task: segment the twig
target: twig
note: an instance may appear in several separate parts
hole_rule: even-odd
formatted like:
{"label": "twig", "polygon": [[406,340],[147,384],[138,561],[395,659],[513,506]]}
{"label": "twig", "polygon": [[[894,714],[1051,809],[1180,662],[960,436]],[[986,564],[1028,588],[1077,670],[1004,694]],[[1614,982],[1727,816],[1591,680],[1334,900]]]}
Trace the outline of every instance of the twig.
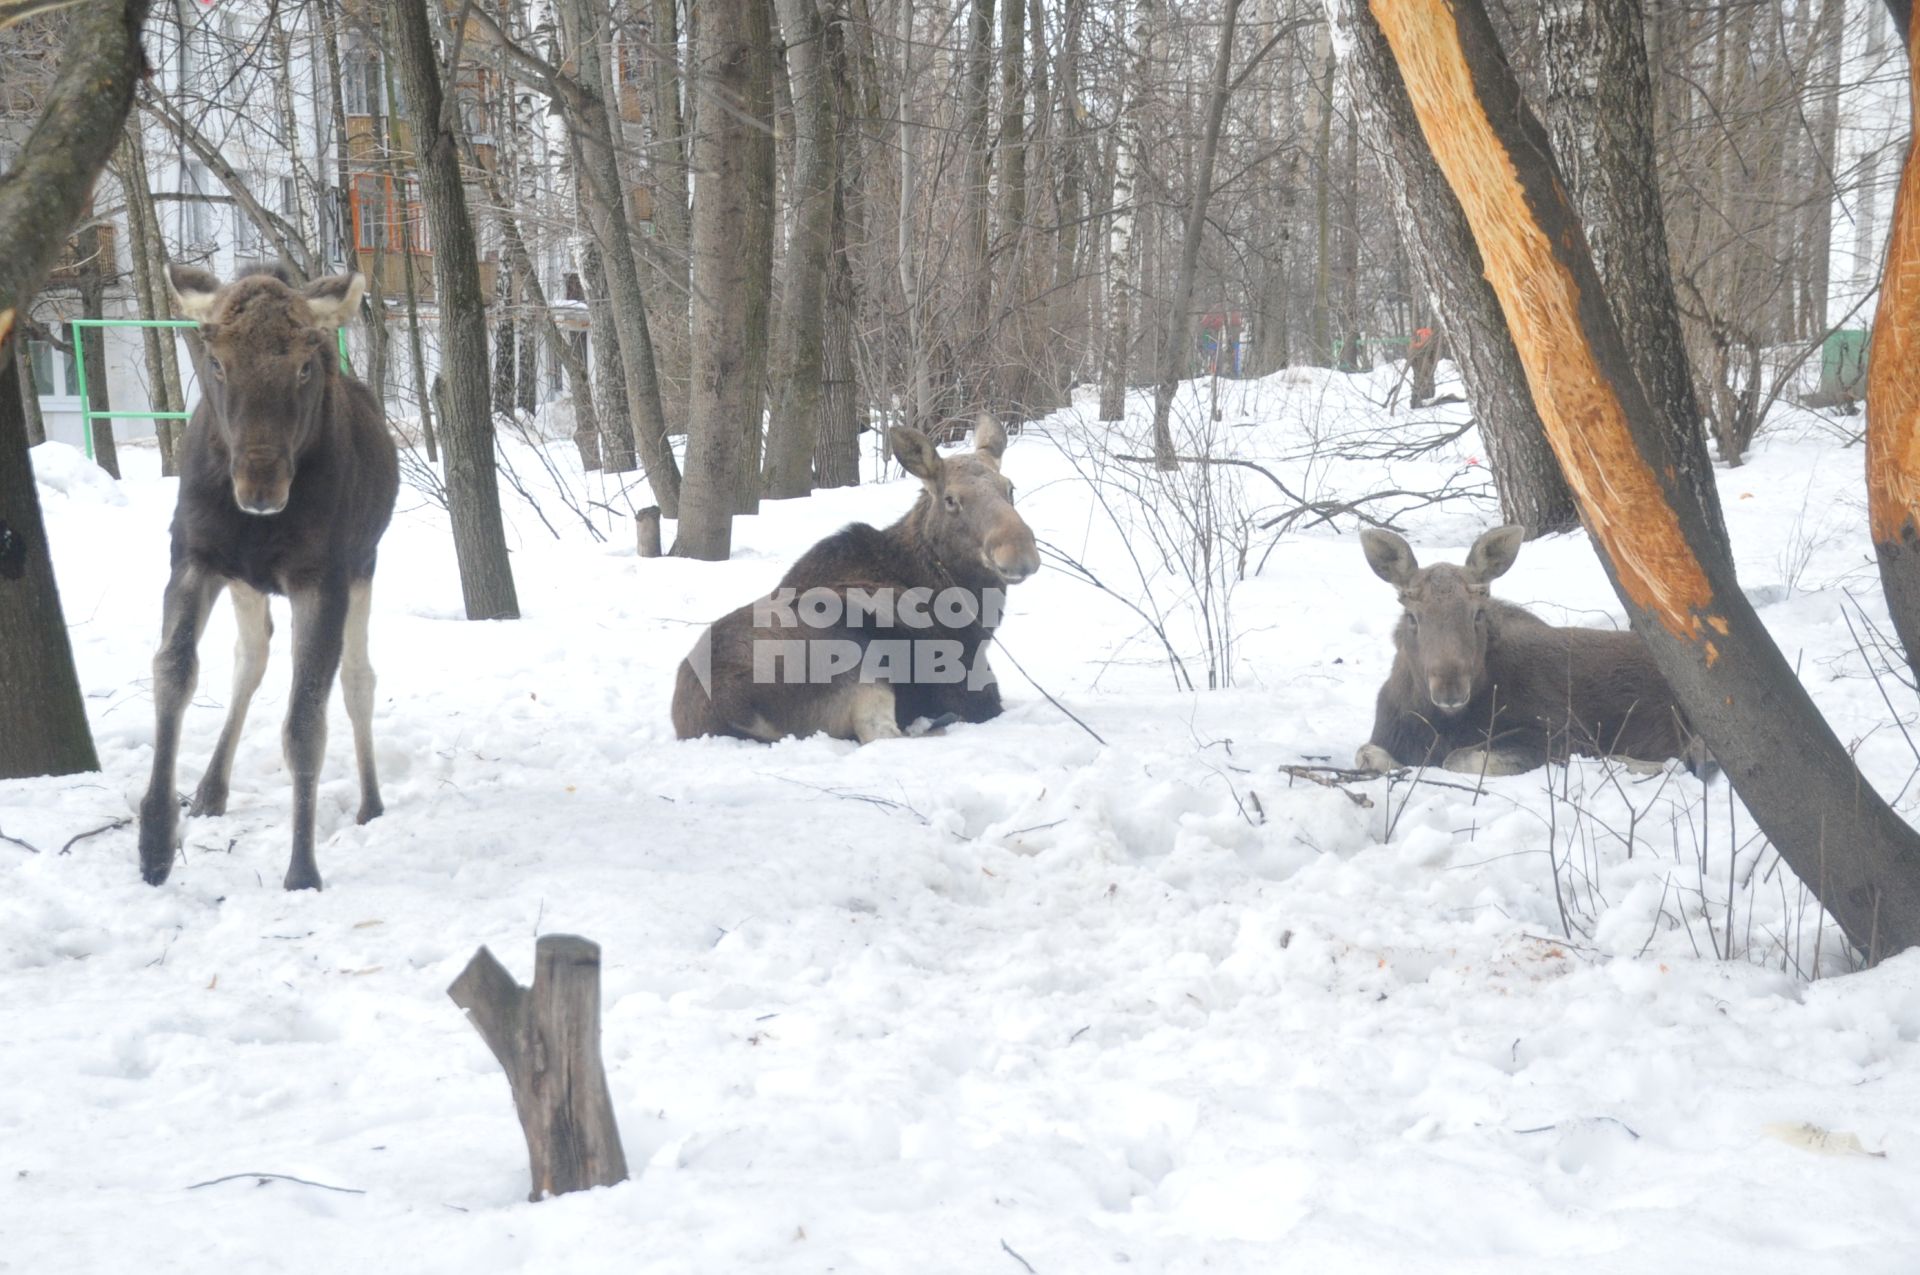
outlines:
{"label": "twig", "polygon": [[19,846],[30,853],[39,854],[39,849],[25,840],[7,834],[0,828],[0,840]]}
{"label": "twig", "polygon": [[76,835],[68,840],[59,850],[58,855],[68,855],[73,846],[83,840],[128,826],[132,821],[131,816],[119,818],[105,825]]}
{"label": "twig", "polygon": [[1003,1238],[1000,1242],[1001,1249],[1012,1257],[1031,1275],[1037,1275],[1035,1268],[1022,1256],[1008,1245]]}
{"label": "twig", "polygon": [[1107,746],[1107,741],[1070,710],[1061,703],[1032,677],[1006,647],[1004,643],[996,638],[996,645],[999,649],[1030,684],[1043,695],[1046,700],[1077,725],[1102,746]]}
{"label": "twig", "polygon": [[1342,768],[1293,765],[1282,765],[1279,770],[1291,777],[1305,780],[1319,786],[1340,792],[1361,808],[1372,809],[1374,804],[1370,798],[1364,794],[1354,792],[1344,786],[1344,782],[1361,782],[1378,778],[1378,774],[1370,771],[1348,770]]}
{"label": "twig", "polygon": [[283,1180],[344,1194],[368,1194],[364,1189],[341,1187],[313,1181],[291,1175],[267,1172],[244,1172],[227,1175],[192,1185],[184,1189],[192,1190],[236,1180],[250,1178],[262,1180]]}

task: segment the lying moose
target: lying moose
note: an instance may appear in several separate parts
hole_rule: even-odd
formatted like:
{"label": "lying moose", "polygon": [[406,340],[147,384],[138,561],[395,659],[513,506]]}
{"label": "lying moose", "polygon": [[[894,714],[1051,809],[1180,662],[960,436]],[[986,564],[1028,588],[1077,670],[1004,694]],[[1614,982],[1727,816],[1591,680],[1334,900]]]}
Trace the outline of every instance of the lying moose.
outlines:
{"label": "lying moose", "polygon": [[909,513],[885,530],[857,522],[816,544],[793,565],[772,594],[716,620],[679,667],[671,715],[678,738],[714,735],[768,741],[817,733],[863,742],[900,736],[918,720],[983,722],[998,715],[1003,705],[984,653],[999,621],[1005,588],[1030,576],[1040,567],[1034,536],[1013,505],[1013,486],[999,471],[1008,438],[999,422],[983,415],[976,429],[973,454],[942,458],[926,434],[902,426],[888,431],[892,453],[925,487]]}
{"label": "lying moose", "polygon": [[1420,567],[1405,540],[1389,531],[1367,530],[1360,537],[1373,573],[1397,588],[1404,613],[1395,631],[1395,660],[1378,697],[1372,738],[1357,754],[1356,766],[1377,771],[1438,763],[1449,771],[1513,775],[1574,754],[1658,762],[1681,756],[1699,774],[1711,765],[1639,636],[1630,631],[1553,626],[1517,606],[1491,598],[1488,583],[1511,568],[1524,539],[1524,527],[1508,525],[1482,534],[1463,563]]}
{"label": "lying moose", "polygon": [[233,689],[227,719],[190,809],[193,816],[224,814],[235,747],[266,665],[272,628],[268,595],[289,596],[293,626],[292,685],[282,743],[293,786],[292,852],[284,883],[288,890],[321,887],[314,855],[315,791],[326,744],[326,711],[337,670],[353,734],[361,791],[359,823],[382,814],[371,732],[375,679],[367,651],[370,591],[379,541],[390,520],[398,489],[398,457],[377,399],[369,388],[343,371],[334,350],[337,330],[357,312],[365,284],[358,273],[322,279],[297,289],[272,267],[247,272],[225,285],[203,270],[174,265],[169,276],[179,313],[200,322],[197,367],[202,396],[184,435],[159,649],[154,659],[155,741],[150,785],[139,809],[139,850],[143,879],[158,886],[168,877],[178,844],[178,805],[174,785],[181,723],[198,678],[198,644],[210,611],[223,590],[232,598],[238,628]]}

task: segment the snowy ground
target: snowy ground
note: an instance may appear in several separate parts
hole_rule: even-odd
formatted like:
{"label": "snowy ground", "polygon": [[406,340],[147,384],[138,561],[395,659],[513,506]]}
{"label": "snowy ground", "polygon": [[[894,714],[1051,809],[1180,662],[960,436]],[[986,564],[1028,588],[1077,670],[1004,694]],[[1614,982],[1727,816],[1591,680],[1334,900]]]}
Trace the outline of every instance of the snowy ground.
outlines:
{"label": "snowy ground", "polygon": [[[1347,791],[1289,779],[1282,765],[1347,760],[1366,736],[1396,607],[1362,562],[1350,519],[1247,531],[1292,505],[1251,469],[1182,470],[1178,501],[1093,445],[1093,427],[1069,411],[1016,439],[1006,461],[1027,518],[1058,557],[1013,595],[1005,651],[1106,741],[1100,745],[997,655],[1010,711],[992,724],[880,744],[674,742],[666,717],[673,669],[703,623],[766,588],[804,544],[850,519],[891,520],[913,496],[900,481],[776,504],[740,523],[730,564],[637,559],[624,520],[595,542],[528,446],[506,452],[560,535],[510,500],[522,621],[463,623],[444,514],[410,490],[383,549],[373,633],[386,818],[357,829],[345,718],[337,704],[320,816],[322,895],[282,893],[289,802],[277,750],[287,668],[284,631],[238,756],[229,816],[188,823],[185,858],[162,890],[138,883],[131,826],[68,841],[132,815],[151,755],[150,677],[173,488],[137,448],[119,485],[54,446],[35,458],[105,774],[0,786],[0,853],[0,1271],[923,1271],[1249,1271],[1913,1271],[1920,1251],[1920,954],[1844,978],[1845,951],[1721,787],[1677,775],[1635,779],[1594,761],[1475,786],[1376,781]],[[1787,412],[1747,466],[1719,474],[1743,581],[1839,730],[1889,794],[1916,768],[1841,617],[1847,589],[1884,625],[1867,553],[1859,454],[1816,417]],[[483,942],[525,980],[536,933],[560,931],[604,945],[605,1058],[634,1179],[618,1188],[533,1205],[504,1077],[443,990]],[[1377,450],[1464,422],[1461,406],[1406,416],[1388,378],[1295,373],[1226,389],[1217,426],[1190,393],[1180,412],[1190,445],[1258,461],[1302,497],[1345,500],[1383,488],[1483,487],[1473,434],[1389,465]],[[1584,538],[1531,544],[1501,591],[1555,619],[1617,624],[1620,614]],[[225,703],[233,625],[223,605],[210,628],[179,783],[196,784]],[[1497,514],[1463,498],[1400,517],[1422,554],[1454,555]],[[566,487],[588,491],[562,443],[548,453]],[[1824,1152],[1783,1131],[1805,1123],[1833,1133]],[[241,1176],[286,1173],[362,1194]]]}

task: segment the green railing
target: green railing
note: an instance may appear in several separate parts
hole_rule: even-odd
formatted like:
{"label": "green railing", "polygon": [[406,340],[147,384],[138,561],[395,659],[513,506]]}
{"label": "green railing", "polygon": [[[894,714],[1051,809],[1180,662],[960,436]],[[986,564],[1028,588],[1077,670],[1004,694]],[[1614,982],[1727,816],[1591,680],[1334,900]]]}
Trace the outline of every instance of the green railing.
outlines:
{"label": "green railing", "polygon": [[[83,353],[82,330],[88,328],[106,329],[115,328],[197,328],[199,324],[192,320],[128,319],[81,319],[70,320],[85,455],[91,460],[94,455],[92,422],[97,419],[110,421],[114,419],[183,420],[189,419],[189,412],[117,410],[94,411],[91,407],[87,379],[87,361]],[[345,327],[338,329],[337,340],[342,370],[351,373],[347,352]]]}

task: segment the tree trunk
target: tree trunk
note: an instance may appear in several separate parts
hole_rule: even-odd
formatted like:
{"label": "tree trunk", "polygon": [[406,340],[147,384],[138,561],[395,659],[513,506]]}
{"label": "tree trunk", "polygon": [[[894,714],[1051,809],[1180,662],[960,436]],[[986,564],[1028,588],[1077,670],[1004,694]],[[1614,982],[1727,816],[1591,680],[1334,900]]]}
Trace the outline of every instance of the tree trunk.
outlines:
{"label": "tree trunk", "polygon": [[833,228],[833,251],[828,272],[822,348],[823,420],[814,455],[815,481],[818,487],[850,486],[859,484],[859,437],[862,427],[853,346],[856,300],[853,273],[846,252],[845,197],[836,189],[836,213]]}
{"label": "tree trunk", "polygon": [[[771,52],[764,0],[720,0],[701,9],[697,65],[699,90],[708,101],[693,139],[692,166],[701,176],[692,229],[693,357],[686,488],[674,552],[680,556],[723,561],[730,555],[732,523],[743,473],[759,474],[748,436],[757,439],[764,355],[754,356],[752,347],[765,341],[764,277],[770,267],[772,138],[767,122],[771,107]],[[756,300],[760,303],[759,324],[753,323]]]}
{"label": "tree trunk", "polygon": [[1376,22],[1364,20],[1342,0],[1333,0],[1334,19],[1342,25],[1354,100],[1370,133],[1370,146],[1387,170],[1396,219],[1429,295],[1433,298],[1449,348],[1457,362],[1475,413],[1506,521],[1526,526],[1533,537],[1568,530],[1578,524],[1578,511],[1526,385],[1526,375],[1461,205],[1424,143],[1404,86]]}
{"label": "tree trunk", "polygon": [[510,267],[497,269],[492,348],[493,370],[491,385],[492,411],[497,415],[511,417],[516,407],[518,359],[514,313],[514,269]]}
{"label": "tree trunk", "polygon": [[1313,173],[1315,230],[1315,274],[1309,322],[1310,358],[1315,365],[1325,367],[1333,366],[1335,341],[1331,332],[1329,307],[1330,259],[1329,189],[1331,184],[1332,95],[1336,58],[1329,47],[1309,103],[1314,120],[1308,132],[1314,139]]}
{"label": "tree trunk", "polygon": [[1241,0],[1225,0],[1200,153],[1192,177],[1193,191],[1186,217],[1181,256],[1170,305],[1169,330],[1155,395],[1153,425],[1155,468],[1165,471],[1177,468],[1176,452],[1170,429],[1170,407],[1193,345],[1191,305],[1196,269],[1212,191],[1213,171],[1229,88],[1233,41]]}
{"label": "tree trunk", "polygon": [[441,421],[446,457],[446,487],[465,607],[469,620],[518,618],[519,612],[499,501],[493,428],[489,410],[485,316],[475,240],[462,184],[458,146],[451,130],[454,112],[444,110],[438,63],[424,0],[391,0],[392,35],[413,131],[415,157],[432,233],[438,302],[441,315],[442,369],[447,382],[447,410]]}
{"label": "tree trunk", "polygon": [[147,11],[145,0],[93,0],[73,8],[55,82],[46,96],[42,115],[0,185],[0,317],[0,519],[9,525],[0,529],[0,684],[9,689],[0,698],[0,778],[98,770],[59,598],[29,454],[15,352],[25,353],[19,331],[31,300],[53,265],[121,134],[144,59],[139,36]]}
{"label": "tree trunk", "polygon": [[[95,463],[116,479],[120,478],[113,419],[110,413],[112,403],[105,353],[105,330],[91,325],[80,330],[75,355],[83,360],[86,392],[85,406],[97,415],[82,424],[90,436]],[[104,318],[104,298],[112,267],[109,244],[102,238],[98,217],[90,217],[88,225],[77,238],[77,250],[84,264],[78,277],[82,318],[98,320]]]}
{"label": "tree trunk", "polygon": [[[991,175],[992,141],[989,127],[995,0],[969,0],[969,19],[964,80],[961,87],[962,206],[966,240],[965,270],[961,280],[964,314],[959,333],[961,348],[972,351],[971,364],[961,375],[963,400],[953,406],[955,415],[971,418],[971,409],[984,405],[982,378],[978,368],[984,364],[992,297],[991,236]],[[1004,0],[1017,5],[1021,0]]]}
{"label": "tree trunk", "polygon": [[616,159],[610,110],[599,88],[602,81],[600,54],[609,25],[604,0],[571,0],[559,6],[579,76],[560,100],[567,114],[572,154],[608,288],[619,356],[623,369],[631,435],[655,498],[668,518],[679,516],[680,475],[669,440],[644,293],[638,273],[638,258],[626,209],[626,193]]}
{"label": "tree trunk", "polygon": [[1099,420],[1123,420],[1133,337],[1132,324],[1139,278],[1134,239],[1137,219],[1137,164],[1143,138],[1142,119],[1148,100],[1153,53],[1152,42],[1156,23],[1155,0],[1134,0],[1135,11],[1130,33],[1134,53],[1133,68],[1116,130],[1113,185],[1106,265],[1106,326],[1101,370]]}
{"label": "tree trunk", "polygon": [[56,585],[26,439],[17,364],[25,361],[23,342],[0,342],[0,682],[10,689],[0,699],[0,779],[69,774],[99,769]]}
{"label": "tree trunk", "polygon": [[37,447],[46,441],[45,426],[39,403],[39,391],[32,378],[31,362],[24,339],[14,342],[20,351],[20,357],[14,363],[19,375],[20,404],[22,412],[25,443],[27,448]]}
{"label": "tree trunk", "polygon": [[617,327],[614,321],[612,303],[606,293],[606,277],[598,246],[590,240],[582,246],[582,272],[588,296],[590,353],[595,411],[599,422],[604,466],[608,473],[631,472],[637,465],[628,413],[629,402]]}
{"label": "tree trunk", "polygon": [[[127,171],[123,180],[138,311],[143,318],[172,320],[170,292],[165,283],[165,254],[146,161],[143,132],[137,117],[130,114],[126,128],[125,154]],[[179,373],[174,330],[148,328],[143,330],[151,398],[156,410],[184,412],[184,395]],[[160,453],[162,477],[177,475],[177,444],[186,423],[182,420],[155,420],[154,425]]]}
{"label": "tree trunk", "polygon": [[1541,9],[1542,63],[1548,88],[1542,112],[1581,220],[1615,320],[1652,406],[1668,420],[1666,444],[1655,460],[1659,467],[1673,466],[1694,491],[1719,553],[1727,553],[1726,532],[1676,303],[1663,210],[1656,178],[1652,90],[1641,24],[1641,0],[1546,0]]}
{"label": "tree trunk", "polygon": [[1894,10],[1897,23],[1909,31],[1910,119],[1913,127],[1893,211],[1892,225],[1867,364],[1867,432],[1866,469],[1871,535],[1891,616],[1911,667],[1920,671],[1920,455],[1915,455],[1914,440],[1920,436],[1920,161],[1914,150],[1920,135],[1920,42],[1920,25],[1911,24],[1901,9]]}
{"label": "tree trunk", "polygon": [[792,226],[785,253],[781,313],[772,376],[774,409],[768,425],[765,473],[767,497],[786,498],[806,495],[812,489],[812,458],[823,432],[823,348],[827,276],[832,267],[836,180],[835,103],[828,63],[833,54],[826,41],[840,39],[840,16],[833,0],[824,16],[813,0],[782,0],[782,27],[786,37],[795,116],[795,174],[791,192]]}
{"label": "tree trunk", "polygon": [[685,127],[680,98],[679,32],[676,0],[649,0],[653,17],[651,72],[653,94],[651,175],[654,193],[654,222],[663,269],[667,272],[677,305],[686,297],[689,280],[688,254],[690,246],[689,181]]}
{"label": "tree trunk", "polygon": [[1688,482],[1657,467],[1668,421],[1651,407],[1611,313],[1544,129],[1525,104],[1480,0],[1377,0],[1358,21],[1385,34],[1427,144],[1460,200],[1511,328],[1550,439],[1580,498],[1583,514],[1613,584],[1657,665],[1763,832],[1870,962],[1920,942],[1920,839],[1865,781],[1743,595]]}

